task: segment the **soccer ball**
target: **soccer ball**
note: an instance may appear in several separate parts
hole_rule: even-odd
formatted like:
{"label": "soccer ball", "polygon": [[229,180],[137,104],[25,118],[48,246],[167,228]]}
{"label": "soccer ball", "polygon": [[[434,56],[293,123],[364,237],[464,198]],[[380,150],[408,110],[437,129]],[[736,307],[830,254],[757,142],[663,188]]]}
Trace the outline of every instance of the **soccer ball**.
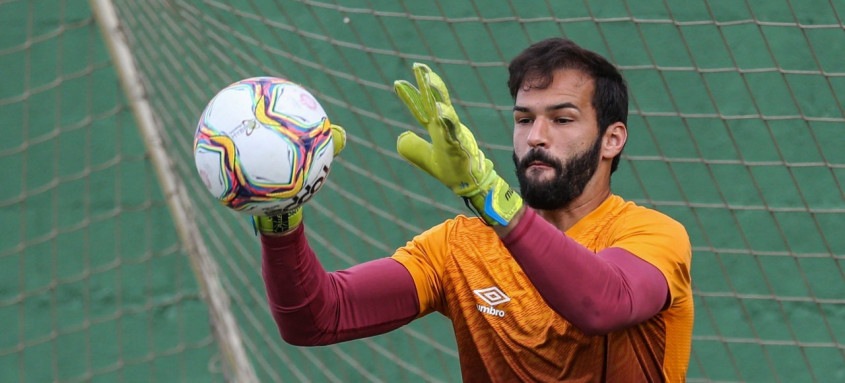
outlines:
{"label": "soccer ball", "polygon": [[328,175],[333,157],[333,146],[330,121],[320,103],[306,89],[286,79],[271,77],[253,77],[236,82],[219,91],[208,103],[199,120],[194,139],[194,157],[197,171],[209,192],[224,205],[234,210],[252,215],[272,215],[293,210],[308,201],[323,185]]}

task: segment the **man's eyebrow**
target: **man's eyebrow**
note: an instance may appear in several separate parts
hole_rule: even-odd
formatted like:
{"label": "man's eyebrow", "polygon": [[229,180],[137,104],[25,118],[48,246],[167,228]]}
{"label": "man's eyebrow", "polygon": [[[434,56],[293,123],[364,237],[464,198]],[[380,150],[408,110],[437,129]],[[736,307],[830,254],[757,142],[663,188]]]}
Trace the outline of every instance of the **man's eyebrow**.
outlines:
{"label": "man's eyebrow", "polygon": [[[563,109],[567,109],[569,108],[574,109],[579,112],[581,110],[574,104],[570,102],[565,102],[563,103],[557,104],[546,107],[546,111],[553,111]],[[530,112],[529,108],[523,106],[515,105],[512,111],[525,113]]]}
{"label": "man's eyebrow", "polygon": [[580,109],[574,104],[570,102],[566,102],[558,104],[552,105],[546,108],[547,111],[551,111],[563,109],[567,109],[569,108],[577,110],[575,111],[580,111]]}

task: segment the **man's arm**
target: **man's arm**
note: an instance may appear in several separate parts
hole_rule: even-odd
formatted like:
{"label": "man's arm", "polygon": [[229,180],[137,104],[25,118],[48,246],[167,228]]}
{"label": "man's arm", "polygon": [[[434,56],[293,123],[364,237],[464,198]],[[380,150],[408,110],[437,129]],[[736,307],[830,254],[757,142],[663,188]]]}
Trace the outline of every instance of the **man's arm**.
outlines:
{"label": "man's arm", "polygon": [[390,258],[383,258],[364,263],[342,271],[326,272],[307,243],[303,224],[284,236],[262,235],[262,270],[270,309],[283,339],[290,344],[305,346],[324,345],[381,334],[405,325],[416,317],[419,307],[415,285],[409,272],[398,262]]}
{"label": "man's arm", "polygon": [[610,248],[594,253],[566,235],[544,220],[531,209],[524,207],[507,228],[498,226],[503,242],[550,307],[586,334],[600,335],[637,324],[658,314],[667,303],[669,291],[666,279],[658,268],[624,249]]}

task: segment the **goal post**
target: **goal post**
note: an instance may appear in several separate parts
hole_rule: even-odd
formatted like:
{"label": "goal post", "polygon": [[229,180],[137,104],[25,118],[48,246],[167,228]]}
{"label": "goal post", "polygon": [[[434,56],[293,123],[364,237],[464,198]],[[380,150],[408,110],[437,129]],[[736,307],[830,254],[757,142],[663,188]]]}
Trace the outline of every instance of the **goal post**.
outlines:
{"label": "goal post", "polygon": [[244,215],[221,206],[197,177],[192,154],[193,135],[202,109],[220,89],[240,79],[257,76],[285,77],[304,86],[319,100],[333,122],[346,128],[348,141],[320,192],[304,208],[308,239],[326,270],[336,270],[388,255],[421,232],[455,215],[470,213],[453,193],[408,164],[395,151],[396,136],[409,129],[425,134],[393,92],[393,80],[412,80],[411,63],[425,62],[447,82],[456,110],[503,177],[516,184],[512,161],[512,100],[506,88],[508,60],[529,44],[551,36],[565,36],[611,59],[629,82],[630,100],[627,147],[611,184],[615,194],[671,215],[687,227],[693,247],[692,269],[695,322],[687,382],[831,382],[845,378],[845,153],[842,149],[845,123],[845,8],[842,1],[818,0],[729,1],[551,0],[498,1],[480,0],[385,1],[367,0],[148,0],[142,1],[0,0],[0,325],[0,381],[33,382],[129,381],[460,382],[457,348],[449,321],[439,314],[429,315],[388,334],[324,347],[294,347],[283,342],[270,314],[261,277],[260,243]]}
{"label": "goal post", "polygon": [[164,129],[148,101],[142,76],[138,69],[111,0],[89,0],[91,7],[109,50],[123,89],[150,158],[155,167],[158,181],[164,195],[181,242],[188,256],[202,293],[203,300],[207,303],[212,329],[222,356],[224,372],[230,382],[257,383],[257,378],[243,347],[239,327],[229,308],[229,296],[220,281],[217,263],[210,255],[196,222],[192,201],[179,174],[175,172],[170,153],[174,150],[165,139]]}
{"label": "goal post", "polygon": [[[404,130],[419,129],[392,92],[393,80],[409,78],[412,61],[425,62],[445,78],[464,123],[472,127],[486,153],[511,181],[511,100],[505,88],[507,61],[530,43],[549,36],[565,36],[599,52],[619,66],[631,87],[629,142],[613,183],[614,191],[629,200],[664,211],[686,225],[692,239],[696,320],[689,381],[828,380],[841,373],[820,366],[844,364],[842,321],[845,241],[836,234],[843,212],[845,159],[837,145],[845,119],[845,63],[837,53],[843,50],[843,8],[835,2],[751,2],[531,1],[526,4],[476,1],[433,2],[207,1],[169,1],[119,3],[118,13],[156,115],[163,121],[165,137],[179,149],[171,153],[177,172],[190,190],[203,190],[194,173],[190,152],[191,132],[204,105],[217,90],[241,78],[266,75],[290,78],[312,91],[334,121],[347,129],[350,144],[335,162],[327,184],[305,209],[309,238],[327,269],[338,269],[388,254],[424,229],[466,210],[443,188],[419,174],[395,154],[395,138]],[[196,215],[213,257],[226,269],[221,278],[244,336],[244,345],[259,378],[285,379],[449,381],[458,378],[456,354],[448,323],[434,314],[386,336],[315,349],[292,348],[282,343],[265,312],[256,242],[245,222],[202,193],[191,194],[201,213]]]}

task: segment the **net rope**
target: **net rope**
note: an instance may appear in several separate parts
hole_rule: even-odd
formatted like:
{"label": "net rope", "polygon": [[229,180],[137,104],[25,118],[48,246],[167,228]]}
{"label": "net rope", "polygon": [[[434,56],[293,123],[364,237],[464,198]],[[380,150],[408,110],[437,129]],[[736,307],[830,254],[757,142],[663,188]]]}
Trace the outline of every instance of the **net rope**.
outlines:
{"label": "net rope", "polygon": [[[283,344],[267,311],[260,275],[259,245],[244,216],[226,210],[209,196],[195,173],[191,149],[198,114],[217,90],[239,79],[261,75],[285,76],[312,90],[334,121],[348,129],[348,147],[334,162],[330,180],[305,210],[309,238],[326,269],[340,269],[389,254],[415,235],[453,215],[470,213],[450,192],[407,164],[394,152],[395,138],[405,129],[424,134],[393,94],[392,81],[411,78],[411,62],[426,62],[446,80],[461,117],[504,177],[516,185],[511,159],[511,100],[505,87],[507,61],[528,44],[549,36],[566,36],[618,64],[630,86],[629,142],[612,186],[617,194],[670,215],[687,226],[693,245],[693,277],[696,319],[688,381],[836,381],[845,379],[845,237],[840,235],[845,216],[845,116],[844,3],[832,0],[751,2],[688,2],[611,0],[559,2],[532,0],[516,4],[479,1],[219,1],[155,0],[115,3],[150,104],[164,128],[163,140],[186,190],[191,191],[204,241],[221,270],[220,281],[229,295],[247,353],[261,381],[460,381],[456,350],[448,321],[435,313],[387,335],[320,348],[298,348]],[[178,316],[173,347],[160,351],[156,317],[146,319],[147,353],[138,360],[126,350],[114,359],[95,355],[100,343],[92,328],[116,327],[150,311],[196,304],[200,298],[187,263],[173,266],[183,254],[170,229],[162,229],[166,206],[116,85],[102,86],[99,78],[112,69],[89,13],[61,1],[54,28],[38,28],[42,1],[0,1],[0,15],[27,14],[25,32],[0,38],[0,57],[18,76],[0,91],[2,115],[17,116],[23,129],[0,144],[0,168],[11,169],[0,195],[5,234],[1,249],[0,317],[18,329],[0,340],[0,368],[16,377],[31,374],[27,355],[46,348],[54,381],[112,374],[128,376],[132,366],[150,366],[152,372],[176,357],[184,377],[200,365],[212,379],[220,379],[211,333],[191,329],[196,317]],[[85,333],[86,357],[79,376],[63,372],[63,339]],[[77,327],[62,327],[62,295],[84,285]],[[46,300],[51,323],[46,334],[35,333],[25,323],[33,317],[28,306]],[[85,165],[71,164],[66,154],[70,136],[80,137]],[[81,263],[67,262],[63,248],[67,236],[81,242]],[[114,302],[103,300],[94,280],[115,279]],[[78,193],[84,213],[66,213],[66,188]],[[182,275],[168,287],[157,282],[162,267],[173,267],[167,275]],[[117,349],[135,349],[126,330],[116,336]],[[61,64],[44,77],[43,57],[58,57]],[[35,254],[49,254],[41,263],[52,272],[35,276]],[[69,35],[83,35],[82,49],[62,45]],[[119,143],[105,151],[99,137],[105,130]],[[54,109],[44,117],[32,109],[43,102]],[[149,246],[126,249],[140,235]],[[69,63],[81,55],[83,65]]]}

